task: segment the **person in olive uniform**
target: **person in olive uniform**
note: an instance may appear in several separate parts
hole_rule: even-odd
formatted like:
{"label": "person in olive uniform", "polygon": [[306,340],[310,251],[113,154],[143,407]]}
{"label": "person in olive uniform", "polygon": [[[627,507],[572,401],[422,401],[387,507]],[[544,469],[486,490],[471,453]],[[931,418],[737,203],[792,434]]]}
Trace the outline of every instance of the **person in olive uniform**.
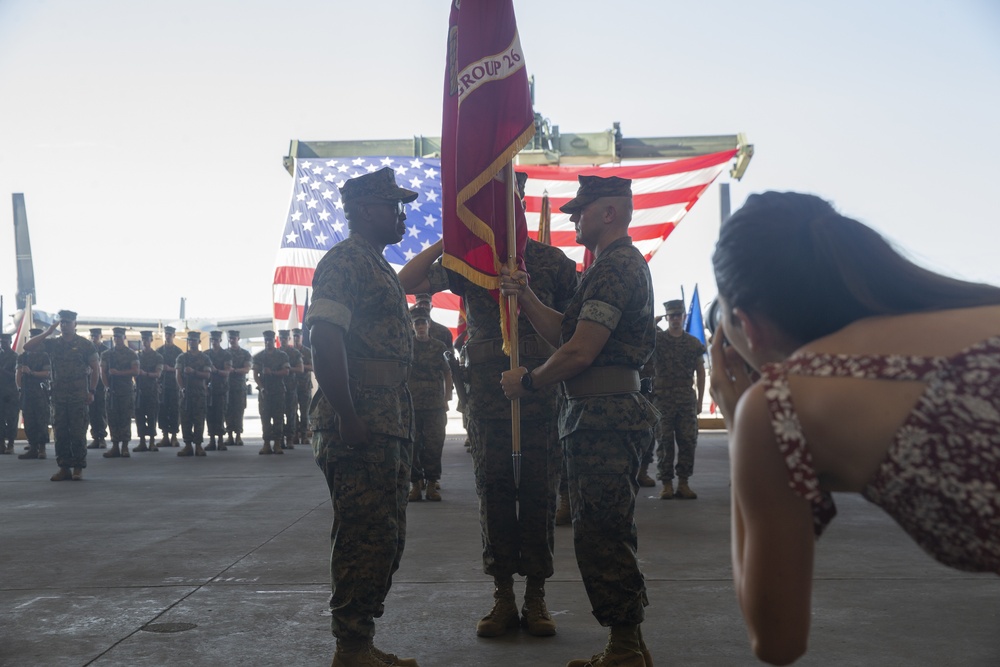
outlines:
{"label": "person in olive uniform", "polygon": [[101,370],[103,383],[107,388],[107,417],[112,447],[103,454],[104,458],[130,457],[129,446],[131,435],[131,424],[135,411],[134,393],[135,389],[134,378],[138,375],[139,369],[138,355],[127,346],[125,339],[126,330],[122,327],[114,327],[113,332],[113,347],[101,354]]}
{"label": "person in olive uniform", "polygon": [[446,434],[448,402],[452,393],[452,380],[450,368],[444,355],[447,350],[445,343],[430,336],[429,310],[415,306],[411,311],[414,332],[413,359],[408,382],[413,400],[414,428],[413,459],[411,470],[411,487],[408,501],[420,501],[422,490],[427,501],[441,501],[438,481],[441,476],[441,458]]}
{"label": "person in olive uniform", "polygon": [[[155,441],[159,403],[159,383],[163,368],[163,356],[152,349],[153,331],[144,330],[140,332],[142,348],[138,355],[139,363],[139,371],[136,380],[136,404],[135,415],[136,427],[139,443],[133,452],[158,451]],[[145,443],[148,437],[150,443]]]}
{"label": "person in olive uniform", "polygon": [[[18,456],[19,459],[46,459],[46,445],[50,441],[49,430],[49,423],[51,415],[50,393],[51,363],[47,354],[41,351],[26,351],[18,355],[17,385],[21,394],[24,428],[28,444],[28,451]],[[35,337],[42,333],[43,329],[30,329],[30,336]]]}
{"label": "person in olive uniform", "polygon": [[206,418],[209,440],[206,451],[213,451],[217,449],[224,451],[227,447],[223,440],[225,433],[225,419],[228,407],[229,387],[229,377],[232,367],[232,357],[228,350],[222,348],[222,330],[210,331],[210,348],[206,353],[213,365],[212,373],[207,392],[207,411]]}
{"label": "person in olive uniform", "polygon": [[303,371],[298,377],[297,390],[297,426],[294,444],[308,444],[308,414],[309,406],[312,396],[312,354],[310,348],[303,345],[302,329],[295,327],[292,331],[293,346],[302,355]]}
{"label": "person in olive uniform", "polygon": [[[682,300],[665,301],[667,331],[657,330],[655,359],[654,402],[661,415],[657,428],[657,441],[658,477],[663,483],[660,499],[694,499],[698,496],[689,486],[688,480],[693,471],[698,432],[698,417],[705,392],[705,373],[704,356],[707,350],[700,340],[684,331],[684,304]],[[672,485],[675,471],[678,479],[676,493]],[[694,378],[697,386],[697,393],[693,385]]]}
{"label": "person in olive uniform", "polygon": [[11,349],[12,338],[11,334],[0,334],[0,454],[9,455],[13,453],[15,440],[17,435],[20,410],[20,398],[16,379],[18,354]]}
{"label": "person in olive uniform", "polygon": [[[57,319],[43,332],[25,343],[25,352],[45,351],[49,356],[52,369],[52,402],[56,460],[60,470],[51,477],[51,481],[82,480],[82,470],[86,467],[88,412],[88,407],[93,400],[100,374],[99,358],[95,347],[90,341],[76,334],[77,313],[67,310],[60,310]],[[61,333],[60,337],[51,337],[58,327]]]}
{"label": "person in olive uniform", "polygon": [[445,344],[447,349],[453,349],[454,343],[454,339],[451,330],[447,327],[435,321],[431,316],[433,309],[432,296],[426,292],[415,295],[415,302],[414,307],[426,310],[428,314],[429,326],[429,333],[430,337],[440,341]]}
{"label": "person in olive uniform", "polygon": [[199,349],[201,334],[195,330],[187,333],[188,350],[177,357],[175,375],[179,391],[180,413],[180,424],[184,446],[177,454],[181,457],[192,456],[207,456],[202,446],[206,419],[208,382],[212,375],[214,367],[210,358]]}
{"label": "person in olive uniform", "polygon": [[617,177],[579,176],[580,186],[576,197],[561,207],[576,226],[577,240],[595,255],[595,260],[582,276],[579,287],[563,314],[543,305],[528,286],[529,275],[518,270],[501,278],[501,293],[518,295],[519,303],[538,331],[559,348],[544,364],[530,371],[524,367],[503,372],[502,386],[509,399],[519,398],[561,381],[563,388],[559,427],[566,458],[576,557],[594,615],[603,626],[610,626],[610,636],[604,651],[590,658],[570,661],[567,667],[643,667],[653,663],[641,635],[640,626],[648,600],[637,556],[637,532],[634,516],[640,458],[652,439],[657,412],[640,390],[639,370],[653,354],[655,342],[652,281],[645,259],[627,234],[632,215],[631,181]]}
{"label": "person in olive uniform", "polygon": [[[442,248],[441,242],[416,255],[400,272],[400,278],[408,292],[438,292],[449,289],[464,298],[469,336],[463,351],[463,375],[468,389],[467,416],[477,493],[479,498],[484,573],[494,579],[494,604],[490,612],[476,623],[477,636],[498,637],[521,624],[533,636],[552,636],[557,628],[545,604],[544,582],[554,574],[553,562],[555,501],[562,460],[556,421],[558,399],[555,386],[536,392],[521,401],[521,484],[515,485],[511,453],[512,430],[510,401],[504,396],[497,379],[502,371],[510,367],[510,358],[504,354],[498,304],[489,291],[444,268],[440,259]],[[575,263],[557,248],[529,239],[524,250],[524,261],[533,279],[537,296],[552,308],[565,308],[577,285]],[[520,361],[532,368],[541,364],[553,350],[523,315],[518,319]],[[525,576],[524,600],[519,615],[515,597],[513,575]]]}
{"label": "person in olive uniform", "polygon": [[244,416],[247,404],[247,376],[252,367],[252,357],[249,351],[239,346],[240,334],[239,330],[228,330],[228,336],[229,346],[228,350],[232,358],[232,370],[229,376],[229,393],[226,418],[226,428],[228,435],[226,445],[243,446],[242,433],[244,429]]}
{"label": "person in olive uniform", "polygon": [[165,343],[155,350],[163,357],[163,370],[160,380],[160,408],[158,414],[158,423],[163,436],[158,445],[162,447],[178,447],[177,435],[179,428],[179,389],[176,378],[176,359],[183,353],[182,349],[173,342],[177,330],[172,326],[164,326],[164,333]]}
{"label": "person in olive uniform", "polygon": [[[107,389],[102,377],[99,377],[93,402],[88,406],[88,411],[91,435],[92,439],[87,449],[106,449],[106,439],[108,434],[107,421],[107,410],[106,403]],[[99,328],[91,328],[89,332],[91,341],[95,348],[99,357],[110,348],[103,343],[103,330]]]}
{"label": "person in olive uniform", "polygon": [[414,659],[400,659],[373,646],[374,619],[383,615],[384,603],[404,550],[413,432],[412,405],[406,379],[412,355],[412,326],[404,293],[396,273],[383,256],[385,245],[398,243],[406,232],[404,204],[417,198],[417,193],[397,186],[391,167],[347,180],[339,190],[351,235],[331,248],[320,261],[313,276],[313,300],[306,319],[312,344],[314,371],[320,388],[310,415],[314,430],[312,442],[314,455],[325,476],[334,508],[331,559],[332,593],[330,603],[332,632],[338,640],[333,667],[417,665]]}
{"label": "person in olive uniform", "polygon": [[290,366],[287,353],[275,347],[275,331],[263,331],[265,349],[253,356],[252,366],[254,379],[258,393],[258,408],[261,419],[264,443],[259,455],[283,454],[281,443],[283,436],[283,425],[285,410],[285,391],[284,380],[289,373]]}
{"label": "person in olive uniform", "polygon": [[303,357],[300,351],[291,344],[291,334],[289,330],[281,329],[278,333],[281,349],[287,354],[290,366],[288,375],[284,379],[285,390],[284,421],[280,449],[294,449],[293,443],[298,427],[298,387],[299,379],[304,371]]}

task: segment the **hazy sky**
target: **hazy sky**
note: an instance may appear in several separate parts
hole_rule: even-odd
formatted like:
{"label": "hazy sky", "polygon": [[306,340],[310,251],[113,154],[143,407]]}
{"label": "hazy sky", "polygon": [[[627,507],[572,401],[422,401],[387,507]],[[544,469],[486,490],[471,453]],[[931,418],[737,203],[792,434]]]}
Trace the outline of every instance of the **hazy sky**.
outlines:
{"label": "hazy sky", "polygon": [[[70,308],[89,315],[176,317],[180,296],[188,297],[188,316],[215,318],[269,313],[273,266],[292,183],[281,162],[291,140],[376,139],[439,135],[448,5],[446,0],[337,1],[333,0],[176,0],[165,4],[128,0],[0,0],[0,291],[11,314],[16,286],[10,193],[25,193],[40,308]],[[1000,242],[995,201],[1000,160],[993,145],[1000,133],[1000,5],[995,0],[802,2],[789,0],[758,1],[514,0],[528,72],[536,77],[536,109],[565,132],[600,132],[619,120],[626,137],[747,133],[757,152],[743,181],[731,183],[734,209],[751,193],[771,189],[816,192],[889,236],[919,261],[950,274],[1000,284]],[[718,224],[718,190],[714,186],[651,263],[660,302],[699,282],[705,302],[715,293],[709,260]]]}

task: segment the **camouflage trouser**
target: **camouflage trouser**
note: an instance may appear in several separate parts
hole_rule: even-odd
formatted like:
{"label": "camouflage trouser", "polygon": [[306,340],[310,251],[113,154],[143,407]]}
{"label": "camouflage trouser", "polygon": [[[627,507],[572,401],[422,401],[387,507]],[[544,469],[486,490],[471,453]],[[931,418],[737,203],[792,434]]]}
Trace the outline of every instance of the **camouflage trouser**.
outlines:
{"label": "camouflage trouser", "polygon": [[331,570],[332,592],[330,603],[332,632],[339,639],[371,638],[374,634],[374,618],[382,616],[386,597],[404,550],[406,529],[406,510],[410,472],[411,442],[398,438],[374,433],[364,449],[346,450],[340,444],[338,432],[317,432],[313,435],[312,444],[317,463],[324,472],[333,504],[334,519],[331,534]]}
{"label": "camouflage trouser", "polygon": [[135,418],[137,435],[140,437],[148,437],[153,438],[156,434],[157,416],[159,405],[159,391],[155,388],[147,388],[138,394],[136,403]]}
{"label": "camouflage trouser", "polygon": [[118,390],[113,394],[109,394],[107,404],[107,412],[108,426],[112,442],[128,443],[131,438],[131,424],[135,409],[134,395],[132,389]]}
{"label": "camouflage trouser", "polygon": [[206,417],[208,433],[211,436],[220,436],[225,434],[225,419],[228,408],[228,386],[225,392],[211,393],[210,403],[207,407]]}
{"label": "camouflage trouser", "polygon": [[63,468],[79,467],[85,469],[87,452],[86,445],[86,440],[88,421],[88,405],[85,399],[77,397],[58,397],[54,396],[52,400],[53,408],[53,426],[57,464]]}
{"label": "camouflage trouser", "polygon": [[187,444],[202,444],[204,436],[207,404],[206,394],[202,392],[198,393],[191,392],[189,396],[182,396],[180,402],[180,422],[183,442]]}
{"label": "camouflage trouser", "polygon": [[553,573],[554,523],[557,491],[561,462],[555,420],[522,420],[521,425],[520,485],[515,488],[511,446],[512,438],[510,419],[477,420],[473,417],[468,421],[477,492],[480,502],[480,519],[482,535],[484,572],[494,577],[506,577],[517,574],[548,579]]}
{"label": "camouflage trouser", "polygon": [[282,436],[284,414],[285,394],[283,388],[273,389],[262,387],[258,395],[258,408],[262,423],[263,437],[264,441],[277,442]]}
{"label": "camouflage trouser", "polygon": [[286,387],[284,399],[284,423],[282,433],[290,438],[294,438],[298,425],[298,400],[296,388],[288,389]]}
{"label": "camouflage trouser", "polygon": [[102,384],[97,387],[94,396],[94,400],[88,405],[88,410],[90,429],[92,439],[97,440],[105,439],[108,435],[107,424],[106,399],[106,389]]}
{"label": "camouflage trouser", "polygon": [[414,426],[413,461],[411,468],[411,481],[415,482],[424,479],[433,481],[440,480],[442,468],[441,462],[443,447],[446,435],[447,412],[444,408],[435,410],[414,410]]}
{"label": "camouflage trouser", "polygon": [[16,389],[12,392],[6,392],[0,395],[0,438],[5,442],[12,442],[17,438],[18,418],[20,410],[19,401],[19,396]]}
{"label": "camouflage trouser", "polygon": [[179,391],[176,382],[173,378],[168,378],[163,383],[161,388],[160,403],[160,408],[158,414],[158,421],[161,431],[165,434],[176,434],[179,429]]}
{"label": "camouflage trouser", "polygon": [[[670,393],[663,397],[657,397],[655,404],[661,415],[657,428],[657,477],[664,482],[673,479],[675,472],[677,477],[683,479],[689,478],[693,472],[694,462],[698,433],[698,420],[696,406],[696,395],[693,391]],[[676,441],[676,466],[674,465],[675,455],[675,439]]]}
{"label": "camouflage trouser", "polygon": [[634,517],[638,467],[641,455],[653,437],[650,429],[642,431],[605,431],[583,430],[569,434],[562,440],[567,463],[569,492],[573,521],[575,551],[579,568],[595,616],[602,626],[639,624],[644,620],[644,608],[648,603],[643,575],[639,568],[637,556],[637,532]]}
{"label": "camouflage trouser", "polygon": [[312,395],[311,379],[309,385],[299,385],[297,389],[297,401],[298,405],[297,420],[297,433],[300,437],[305,438],[308,429],[309,413],[309,407]]}
{"label": "camouflage trouser", "polygon": [[244,415],[247,404],[246,383],[240,382],[238,386],[230,385],[226,416],[226,430],[234,433],[241,434],[243,430]]}
{"label": "camouflage trouser", "polygon": [[41,394],[36,396],[28,395],[25,398],[23,414],[25,432],[29,445],[35,445],[45,444],[50,441],[49,432],[50,406],[47,395]]}

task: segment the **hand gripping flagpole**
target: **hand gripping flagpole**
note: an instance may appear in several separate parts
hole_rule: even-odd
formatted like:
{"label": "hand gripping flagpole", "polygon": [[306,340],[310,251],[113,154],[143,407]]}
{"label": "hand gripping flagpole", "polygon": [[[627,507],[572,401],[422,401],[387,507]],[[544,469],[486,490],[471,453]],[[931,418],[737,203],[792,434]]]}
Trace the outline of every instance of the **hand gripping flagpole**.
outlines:
{"label": "hand gripping flagpole", "polygon": [[[515,222],[515,176],[512,160],[505,166],[506,194],[506,219],[508,256],[507,257],[507,267],[512,272],[518,269],[516,253],[517,244]],[[507,323],[509,331],[510,363],[511,370],[519,369],[519,333],[517,296],[506,296],[507,304]],[[519,488],[521,459],[520,436],[520,399],[513,399],[511,403],[512,437],[512,457],[515,488]]]}

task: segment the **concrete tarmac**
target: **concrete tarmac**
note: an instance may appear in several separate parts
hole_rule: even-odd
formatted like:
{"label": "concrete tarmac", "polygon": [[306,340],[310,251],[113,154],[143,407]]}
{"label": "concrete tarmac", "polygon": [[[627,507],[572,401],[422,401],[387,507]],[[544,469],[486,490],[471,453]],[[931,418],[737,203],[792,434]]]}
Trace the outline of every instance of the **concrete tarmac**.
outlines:
{"label": "concrete tarmac", "polygon": [[[260,456],[259,422],[248,417],[248,444],[199,458],[177,458],[177,448],[132,455],[131,459],[103,459],[100,450],[90,450],[83,482],[48,482],[56,468],[51,444],[46,461],[24,461],[0,456],[0,665],[14,667],[123,667],[187,665],[229,667],[329,665],[334,650],[327,607],[329,534],[332,512],[326,486],[307,445],[278,456]],[[950,571],[923,554],[886,515],[856,496],[838,496],[839,514],[818,545],[811,642],[801,666],[903,666],[916,665],[994,667],[1000,665],[1000,577]],[[559,627],[556,637],[536,639],[519,630],[497,639],[476,638],[475,624],[492,606],[492,583],[482,572],[478,512],[471,463],[459,435],[450,435],[445,448],[441,501],[410,504],[406,549],[375,638],[382,649],[418,659],[423,667],[558,666],[601,650],[608,634],[593,618],[574,558],[571,527],[557,527],[555,576],[547,583],[547,602]],[[643,632],[657,666],[713,667],[756,665],[731,587],[728,464],[725,434],[702,432],[693,484],[698,501],[659,501],[657,489],[642,489],[637,502],[640,554],[650,602]],[[524,585],[516,583],[519,604]]]}

